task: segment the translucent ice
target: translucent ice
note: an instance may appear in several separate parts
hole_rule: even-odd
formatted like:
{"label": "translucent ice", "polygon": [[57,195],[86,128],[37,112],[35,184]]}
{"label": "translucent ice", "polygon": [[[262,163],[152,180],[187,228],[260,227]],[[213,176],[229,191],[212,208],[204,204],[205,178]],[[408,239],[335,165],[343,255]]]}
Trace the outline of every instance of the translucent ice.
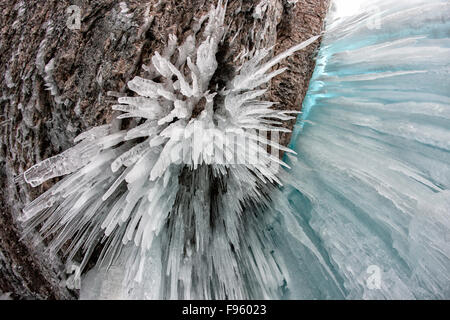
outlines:
{"label": "translucent ice", "polygon": [[[446,1],[398,1],[384,0],[380,1],[365,1],[358,12],[344,17],[329,15],[315,73],[290,146],[298,153],[298,159],[291,160],[291,180],[276,201],[290,233],[286,238],[282,233],[286,228],[282,223],[277,232],[290,276],[286,298],[415,299],[450,298],[450,83],[448,78],[450,50],[449,27],[450,4]],[[379,278],[379,282],[371,283],[375,276]]]}

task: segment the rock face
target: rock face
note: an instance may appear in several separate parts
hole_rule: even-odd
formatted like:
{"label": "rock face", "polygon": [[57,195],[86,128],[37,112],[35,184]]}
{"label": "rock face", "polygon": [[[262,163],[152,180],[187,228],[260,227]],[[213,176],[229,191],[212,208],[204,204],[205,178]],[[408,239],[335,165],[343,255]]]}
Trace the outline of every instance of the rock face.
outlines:
{"label": "rock face", "polygon": [[[126,83],[137,74],[145,76],[141,66],[149,64],[153,52],[163,50],[170,34],[175,34],[181,42],[189,35],[197,20],[215,1],[203,0],[131,1],[20,1],[6,0],[1,2],[2,19],[0,23],[0,70],[1,76],[0,91],[0,293],[10,293],[12,298],[58,299],[76,298],[78,294],[67,289],[63,283],[65,275],[63,266],[57,257],[45,251],[45,242],[33,234],[21,239],[22,230],[18,220],[22,206],[48,188],[48,184],[33,189],[14,178],[33,164],[67,149],[77,134],[91,127],[111,121],[113,114],[110,107],[115,98],[108,96],[107,92],[127,93]],[[242,50],[275,46],[275,54],[283,51],[287,48],[320,33],[328,6],[328,0],[263,0],[259,1],[229,0],[226,21],[229,26],[227,36],[217,58],[224,74],[233,69],[233,60]],[[267,98],[279,102],[278,108],[299,110],[314,68],[314,53],[319,44],[317,43],[282,62],[290,69],[273,80]],[[282,143],[286,145],[291,137],[287,134],[282,136]],[[79,30],[76,22],[78,12],[80,16]],[[293,127],[293,121],[287,126]]]}

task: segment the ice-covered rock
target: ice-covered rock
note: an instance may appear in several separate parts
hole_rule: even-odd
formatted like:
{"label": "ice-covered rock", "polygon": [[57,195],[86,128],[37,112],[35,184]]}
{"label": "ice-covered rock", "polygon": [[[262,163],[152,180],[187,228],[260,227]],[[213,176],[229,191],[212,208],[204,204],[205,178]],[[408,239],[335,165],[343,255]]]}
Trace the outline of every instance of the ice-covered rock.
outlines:
{"label": "ice-covered rock", "polygon": [[[278,158],[278,150],[294,153],[273,139],[279,131],[286,131],[281,122],[293,118],[294,113],[272,109],[273,103],[263,100],[264,85],[286,69],[270,71],[277,63],[314,42],[317,37],[307,40],[266,61],[270,48],[258,51],[240,66],[229,82],[220,87],[210,84],[219,66],[215,57],[225,33],[224,19],[226,7],[220,0],[199,23],[200,27],[179,46],[176,36],[169,36],[167,47],[161,53],[155,52],[150,66],[145,66],[150,78],[136,77],[127,83],[136,96],[120,97],[112,109],[122,112],[118,119],[131,118],[135,120],[128,130],[116,130],[110,125],[93,128],[77,137],[75,146],[56,156],[37,164],[24,173],[25,180],[34,187],[54,177],[66,176],[49,190],[25,207],[23,219],[29,231],[38,226],[43,236],[53,235],[48,248],[53,252],[62,251],[66,256],[68,268],[73,274],[68,285],[75,288],[96,247],[103,246],[96,269],[103,273],[111,266],[124,280],[108,286],[116,297],[126,297],[133,287],[144,297],[165,298],[267,298],[279,296],[284,282],[283,265],[266,230],[269,217],[261,213],[269,204],[270,190],[282,184],[281,166],[288,166]],[[159,255],[161,266],[148,279],[149,253]],[[99,274],[94,283],[110,281],[109,275]],[[128,8],[121,3],[122,15],[127,16]],[[145,287],[147,279],[156,285]],[[123,292],[118,292],[117,286],[122,286]],[[93,297],[89,292],[81,296]],[[100,289],[98,297],[104,296]]]}
{"label": "ice-covered rock", "polygon": [[[450,5],[448,1],[432,0],[396,1],[383,0],[379,1],[361,1],[359,11],[343,16],[329,15],[315,73],[303,106],[304,113],[299,120],[290,146],[299,154],[298,158],[290,162],[292,176],[277,201],[291,235],[285,238],[282,233],[287,227],[280,225],[278,232],[285,242],[280,246],[290,274],[290,298],[408,299],[441,299],[450,297],[450,92],[448,76],[450,51],[449,24]],[[352,3],[345,0],[334,3],[348,6]]]}

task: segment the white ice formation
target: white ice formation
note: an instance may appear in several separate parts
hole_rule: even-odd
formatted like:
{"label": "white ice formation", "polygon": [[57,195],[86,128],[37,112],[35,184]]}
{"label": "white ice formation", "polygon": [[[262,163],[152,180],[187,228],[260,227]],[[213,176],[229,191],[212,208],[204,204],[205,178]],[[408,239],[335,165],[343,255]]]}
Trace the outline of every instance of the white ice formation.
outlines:
{"label": "white ice formation", "polygon": [[[113,125],[102,125],[83,133],[76,138],[76,145],[62,153],[37,164],[25,172],[24,179],[34,187],[54,177],[66,176],[50,189],[25,207],[23,219],[29,231],[39,226],[43,237],[52,236],[49,247],[52,252],[61,251],[66,257],[69,270],[76,270],[72,283],[76,282],[97,248],[103,246],[98,261],[99,268],[111,266],[122,260],[128,271],[122,284],[130,296],[139,296],[143,281],[151,275],[152,287],[146,289],[145,297],[162,298],[267,298],[280,296],[285,279],[282,271],[283,263],[273,248],[272,240],[266,229],[271,216],[263,213],[269,205],[269,192],[281,183],[280,165],[285,165],[278,157],[267,152],[268,146],[275,150],[292,151],[256,133],[286,131],[280,126],[283,120],[292,119],[292,113],[272,109],[273,103],[262,99],[265,84],[286,69],[272,70],[283,59],[315,41],[315,37],[268,60],[270,49],[259,50],[238,68],[225,87],[219,88],[212,79],[220,70],[215,57],[225,33],[224,20],[226,6],[220,1],[200,23],[205,24],[199,33],[200,27],[179,46],[175,36],[171,36],[163,53],[154,52],[151,66],[145,67],[150,78],[135,77],[127,85],[137,96],[119,98],[113,109],[124,113],[117,118],[134,118],[133,126],[126,130],[115,130]],[[234,158],[246,154],[244,162]],[[149,263],[154,265],[151,273],[148,268]]]}

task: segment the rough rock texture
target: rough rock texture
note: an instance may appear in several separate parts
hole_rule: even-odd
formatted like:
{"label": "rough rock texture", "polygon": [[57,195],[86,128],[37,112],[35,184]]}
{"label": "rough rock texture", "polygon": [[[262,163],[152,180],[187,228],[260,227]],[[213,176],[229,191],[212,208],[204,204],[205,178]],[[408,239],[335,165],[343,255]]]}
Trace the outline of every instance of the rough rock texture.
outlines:
{"label": "rough rock texture", "polygon": [[[128,1],[122,2],[109,0],[95,1],[76,0],[70,1],[25,1],[3,0],[0,4],[2,18],[0,22],[0,261],[0,293],[11,293],[12,298],[64,299],[77,297],[77,293],[67,289],[64,284],[65,273],[61,262],[45,250],[45,243],[32,234],[21,240],[21,228],[18,218],[23,205],[48,188],[49,184],[33,189],[22,183],[16,183],[15,177],[35,163],[67,149],[77,134],[93,126],[108,122],[114,117],[109,105],[116,99],[106,95],[108,91],[125,93],[127,81],[136,75],[145,75],[141,64],[148,64],[154,51],[163,49],[170,33],[175,33],[180,41],[187,37],[196,21],[216,1],[208,0]],[[274,46],[277,53],[320,32],[328,6],[328,0],[263,0],[259,1],[229,0],[226,21],[230,29],[218,58],[219,66],[224,73],[232,71],[234,58],[243,50]],[[319,42],[285,61],[290,70],[273,80],[268,95],[269,99],[280,102],[278,108],[298,110],[305,95],[314,66],[314,54]],[[69,16],[65,9],[76,4],[81,10],[81,30],[72,30],[67,27]],[[287,144],[290,136],[285,134],[282,138],[283,144]]]}

